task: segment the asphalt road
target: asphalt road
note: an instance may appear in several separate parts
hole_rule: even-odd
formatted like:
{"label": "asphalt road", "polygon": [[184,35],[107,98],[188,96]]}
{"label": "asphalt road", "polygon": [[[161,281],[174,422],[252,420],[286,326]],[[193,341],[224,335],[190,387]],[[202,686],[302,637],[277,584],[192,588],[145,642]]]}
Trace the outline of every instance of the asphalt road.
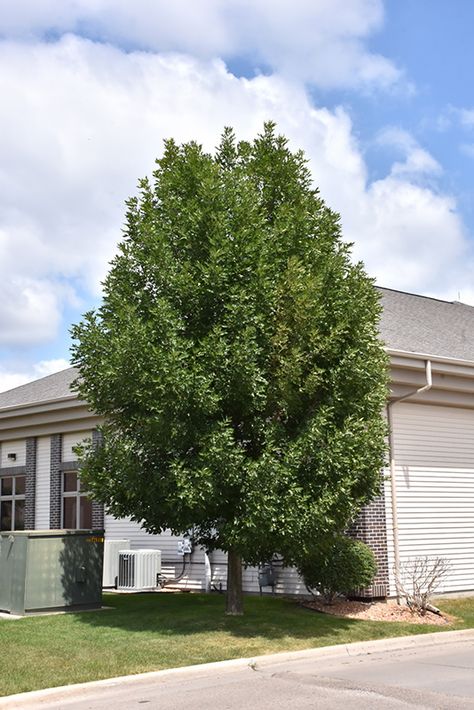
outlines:
{"label": "asphalt road", "polygon": [[474,708],[474,635],[455,642],[446,642],[440,633],[432,645],[370,652],[359,655],[349,655],[351,647],[326,657],[320,650],[301,655],[293,654],[258,659],[255,664],[227,665],[218,664],[175,672],[153,674],[58,690],[52,695],[32,694],[28,696],[0,700],[0,709],[108,710],[162,709],[185,710],[208,710],[214,708],[221,710],[241,710],[246,707],[262,710],[283,710],[332,709],[363,710],[435,708],[439,710]]}

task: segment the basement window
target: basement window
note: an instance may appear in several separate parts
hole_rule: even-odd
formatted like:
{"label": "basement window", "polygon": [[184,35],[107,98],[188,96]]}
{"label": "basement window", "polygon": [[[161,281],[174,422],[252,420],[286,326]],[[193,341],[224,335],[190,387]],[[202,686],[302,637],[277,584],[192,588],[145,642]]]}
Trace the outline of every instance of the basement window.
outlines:
{"label": "basement window", "polygon": [[25,475],[18,475],[16,476],[5,476],[0,478],[0,531],[24,530],[25,492]]}
{"label": "basement window", "polygon": [[81,488],[81,483],[77,471],[68,471],[63,472],[62,501],[62,529],[88,529],[92,528],[92,502]]}

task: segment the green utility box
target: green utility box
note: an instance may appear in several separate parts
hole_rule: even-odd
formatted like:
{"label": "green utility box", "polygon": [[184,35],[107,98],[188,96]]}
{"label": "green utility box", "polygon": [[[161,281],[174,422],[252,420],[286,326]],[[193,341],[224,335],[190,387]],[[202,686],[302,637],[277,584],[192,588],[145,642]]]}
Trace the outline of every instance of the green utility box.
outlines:
{"label": "green utility box", "polygon": [[104,530],[49,530],[37,531],[0,532],[0,611],[21,615],[46,610],[63,610],[100,608],[102,599],[102,575]]}

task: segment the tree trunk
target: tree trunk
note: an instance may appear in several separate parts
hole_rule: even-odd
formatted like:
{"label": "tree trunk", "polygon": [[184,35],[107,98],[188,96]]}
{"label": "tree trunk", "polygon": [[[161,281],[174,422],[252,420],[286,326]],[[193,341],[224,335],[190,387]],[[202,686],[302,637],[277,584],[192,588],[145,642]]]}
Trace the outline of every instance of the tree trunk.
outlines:
{"label": "tree trunk", "polygon": [[227,615],[243,615],[242,581],[242,559],[240,555],[233,550],[229,550],[228,554],[227,569],[227,581],[226,612]]}

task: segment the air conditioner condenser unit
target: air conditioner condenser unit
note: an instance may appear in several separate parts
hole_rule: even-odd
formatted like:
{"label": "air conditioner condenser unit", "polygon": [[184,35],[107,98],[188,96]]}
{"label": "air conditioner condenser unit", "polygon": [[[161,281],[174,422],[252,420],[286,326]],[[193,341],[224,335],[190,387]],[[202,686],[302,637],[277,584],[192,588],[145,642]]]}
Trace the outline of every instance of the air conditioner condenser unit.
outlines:
{"label": "air conditioner condenser unit", "polygon": [[140,549],[138,550],[121,550],[119,554],[119,559],[118,582],[117,588],[120,590],[139,591],[150,589],[154,589],[158,587],[158,577],[161,572],[161,551],[150,549]]}

